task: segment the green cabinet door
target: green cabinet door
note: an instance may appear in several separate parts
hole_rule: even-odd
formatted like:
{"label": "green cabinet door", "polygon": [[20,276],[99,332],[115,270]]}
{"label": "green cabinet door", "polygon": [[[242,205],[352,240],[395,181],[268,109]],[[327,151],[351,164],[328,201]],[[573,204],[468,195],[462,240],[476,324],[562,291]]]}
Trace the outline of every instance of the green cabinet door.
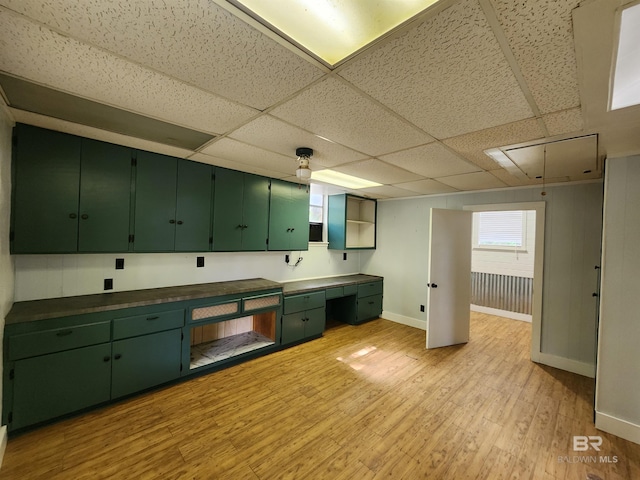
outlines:
{"label": "green cabinet door", "polygon": [[306,311],[305,332],[305,337],[311,337],[320,335],[324,332],[325,328],[326,314],[325,307],[315,309]]}
{"label": "green cabinet door", "polygon": [[215,189],[213,229],[213,251],[255,251],[266,250],[266,243],[268,227],[269,201],[269,179],[246,173],[218,168],[215,175]]}
{"label": "green cabinet door", "polygon": [[10,428],[13,430],[38,423],[94,405],[108,401],[110,397],[111,377],[111,343],[97,345],[15,361],[14,367],[12,421]]}
{"label": "green cabinet door", "polygon": [[13,232],[13,253],[61,253],[77,251],[78,225],[78,206],[81,148],[81,138],[74,136],[26,125],[18,124],[15,129],[16,140],[14,161]]}
{"label": "green cabinet door", "polygon": [[138,252],[153,252],[174,251],[176,199],[177,159],[173,157],[142,151],[138,151],[137,156],[135,200],[134,250]]}
{"label": "green cabinet door", "polygon": [[269,250],[308,250],[309,225],[308,221],[309,209],[309,194],[307,186],[272,179],[269,221]]}
{"label": "green cabinet door", "polygon": [[80,252],[126,252],[129,247],[129,241],[132,158],[132,150],[129,148],[88,139],[82,139],[78,250]]}
{"label": "green cabinet door", "polygon": [[175,379],[180,376],[181,355],[181,328],[122,340],[113,342],[112,389],[112,398],[116,398],[146,389]]}
{"label": "green cabinet door", "polygon": [[175,251],[196,251],[201,252],[209,250],[209,244],[211,217],[212,169],[210,165],[184,160],[178,160],[178,171],[176,208]]}
{"label": "green cabinet door", "polygon": [[379,317],[382,312],[382,295],[373,295],[373,296],[358,298],[357,303],[357,323],[372,319]]}
{"label": "green cabinet door", "polygon": [[302,340],[305,336],[305,311],[284,315],[282,316],[281,337],[281,344],[288,344]]}

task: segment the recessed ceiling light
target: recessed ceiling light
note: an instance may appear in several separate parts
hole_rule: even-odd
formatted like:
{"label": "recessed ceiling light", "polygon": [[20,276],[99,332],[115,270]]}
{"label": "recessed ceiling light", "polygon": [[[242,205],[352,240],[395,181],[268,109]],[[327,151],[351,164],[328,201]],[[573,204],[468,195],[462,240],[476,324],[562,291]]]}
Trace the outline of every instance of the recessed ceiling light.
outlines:
{"label": "recessed ceiling light", "polygon": [[404,23],[437,2],[437,0],[379,0],[375,1],[363,0],[227,0],[280,35],[291,41],[329,66],[333,66],[378,38]]}
{"label": "recessed ceiling light", "polygon": [[322,182],[340,186],[347,188],[356,189],[371,187],[381,186],[382,184],[339,172],[327,169],[312,172],[311,179]]}
{"label": "recessed ceiling light", "polygon": [[640,51],[638,47],[640,43],[640,3],[621,10],[620,29],[613,84],[611,104],[611,110],[618,109],[640,104]]}

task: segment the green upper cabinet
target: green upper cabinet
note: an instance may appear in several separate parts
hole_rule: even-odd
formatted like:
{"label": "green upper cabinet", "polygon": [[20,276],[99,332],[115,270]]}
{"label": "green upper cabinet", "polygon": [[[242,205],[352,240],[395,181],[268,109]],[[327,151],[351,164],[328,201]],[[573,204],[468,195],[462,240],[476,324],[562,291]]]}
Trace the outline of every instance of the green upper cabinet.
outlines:
{"label": "green upper cabinet", "polygon": [[141,252],[197,251],[209,251],[211,199],[211,169],[210,165],[200,164],[150,152],[138,151],[136,172],[134,251]]}
{"label": "green upper cabinet", "polygon": [[13,253],[119,252],[128,250],[132,149],[26,125],[18,124],[15,130],[13,224]]}
{"label": "green upper cabinet", "polygon": [[215,178],[214,211],[213,222],[213,251],[255,251],[266,250],[266,243],[268,232],[269,204],[269,179],[251,174],[216,167]]}
{"label": "green upper cabinet", "polygon": [[77,247],[79,182],[80,174],[81,138],[61,133],[21,124],[17,124],[14,133],[14,153],[13,236],[13,253],[56,253],[75,252]]}
{"label": "green upper cabinet", "polygon": [[80,183],[79,227],[78,252],[124,252],[128,250],[129,243],[131,181],[131,169],[132,149],[121,146],[82,138],[82,153]]}
{"label": "green upper cabinet", "polygon": [[271,194],[269,224],[269,250],[308,250],[309,232],[309,191],[307,186],[273,179],[271,183]]}
{"label": "green upper cabinet", "polygon": [[328,209],[328,231],[329,249],[347,250],[352,249],[376,249],[376,215],[377,205],[376,200],[345,194],[329,196]]}

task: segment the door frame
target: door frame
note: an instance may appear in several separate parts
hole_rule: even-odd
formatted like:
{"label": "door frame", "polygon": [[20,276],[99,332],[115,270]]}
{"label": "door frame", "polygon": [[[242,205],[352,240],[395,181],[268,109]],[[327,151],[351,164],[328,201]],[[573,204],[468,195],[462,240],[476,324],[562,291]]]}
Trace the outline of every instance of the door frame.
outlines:
{"label": "door frame", "polygon": [[536,213],[535,226],[535,242],[534,265],[533,292],[532,319],[531,360],[539,363],[541,360],[541,335],[542,313],[543,289],[544,254],[545,222],[545,214],[546,202],[542,201],[540,202],[526,202],[493,204],[471,205],[465,205],[461,209],[476,212],[491,211],[534,210]]}

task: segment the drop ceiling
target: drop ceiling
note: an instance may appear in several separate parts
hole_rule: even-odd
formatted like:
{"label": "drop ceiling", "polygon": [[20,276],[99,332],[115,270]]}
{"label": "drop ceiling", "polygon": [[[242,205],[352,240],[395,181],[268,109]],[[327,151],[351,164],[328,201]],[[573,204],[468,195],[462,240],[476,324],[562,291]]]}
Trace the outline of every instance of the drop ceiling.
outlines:
{"label": "drop ceiling", "polygon": [[[578,181],[601,176],[603,157],[640,152],[640,106],[609,112],[609,79],[615,47],[616,13],[625,0],[564,1],[443,0],[377,42],[366,47],[333,68],[287,42],[224,0],[176,0],[150,3],[146,0],[0,0],[0,85],[10,113],[17,121],[277,178],[295,180],[295,147],[313,147],[312,169],[329,168],[384,184],[358,192],[378,199],[539,184],[538,175],[517,175],[485,154],[485,150],[510,146],[557,145],[570,138],[591,138],[589,168],[571,164],[571,174],[557,176],[554,181]],[[574,152],[560,149],[558,166]]]}

